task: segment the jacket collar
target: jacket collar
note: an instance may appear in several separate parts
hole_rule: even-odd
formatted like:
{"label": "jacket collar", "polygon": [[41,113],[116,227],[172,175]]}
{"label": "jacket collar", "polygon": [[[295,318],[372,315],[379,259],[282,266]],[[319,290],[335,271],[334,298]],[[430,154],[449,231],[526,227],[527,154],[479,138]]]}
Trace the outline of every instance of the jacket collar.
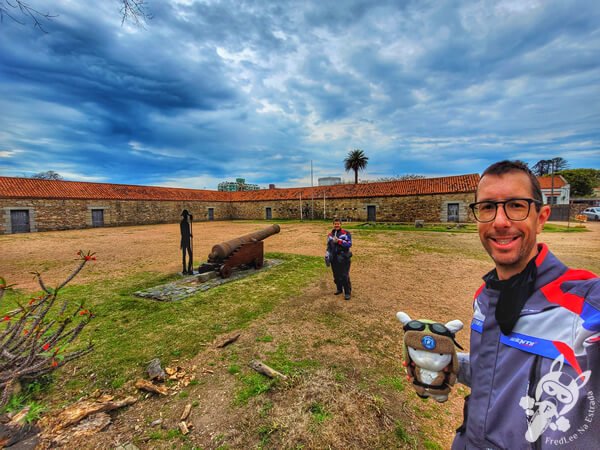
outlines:
{"label": "jacket collar", "polygon": [[540,289],[563,274],[568,268],[548,249],[547,245],[542,243],[543,244],[538,244],[538,254],[535,259],[535,262],[537,266],[537,280],[535,286],[536,290]]}
{"label": "jacket collar", "polygon": [[[538,246],[538,253],[534,260],[537,267],[537,276],[534,287],[534,293],[527,301],[522,312],[530,311],[529,312],[542,310],[556,306],[548,302],[539,290],[562,275],[568,269],[548,248],[546,244],[540,243]],[[490,289],[485,282],[482,287],[488,295],[498,296],[498,291]],[[485,280],[494,273],[494,269],[483,277]]]}

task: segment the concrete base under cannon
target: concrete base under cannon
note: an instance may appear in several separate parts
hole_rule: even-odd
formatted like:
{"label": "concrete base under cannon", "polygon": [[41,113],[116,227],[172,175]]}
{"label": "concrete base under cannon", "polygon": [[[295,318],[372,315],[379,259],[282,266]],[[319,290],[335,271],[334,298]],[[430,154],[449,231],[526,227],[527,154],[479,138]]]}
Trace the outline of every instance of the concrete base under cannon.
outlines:
{"label": "concrete base under cannon", "polygon": [[[235,268],[229,278],[223,278],[216,272],[209,272],[197,275],[187,275],[178,280],[139,291],[134,293],[135,296],[157,301],[168,302],[179,301],[183,300],[200,292],[203,292],[218,286],[256,274],[257,273],[254,269],[244,270],[239,270],[242,268]],[[263,269],[261,270],[268,270],[283,263],[283,260],[275,259],[265,259]]]}

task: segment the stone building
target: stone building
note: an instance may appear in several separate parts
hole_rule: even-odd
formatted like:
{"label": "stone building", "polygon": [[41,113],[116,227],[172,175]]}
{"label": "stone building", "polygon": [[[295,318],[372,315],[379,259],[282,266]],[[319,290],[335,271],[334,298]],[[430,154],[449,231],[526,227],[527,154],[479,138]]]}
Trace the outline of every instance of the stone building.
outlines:
{"label": "stone building", "polygon": [[117,226],[179,222],[182,209],[192,211],[195,221],[243,219],[330,219],[336,216],[346,220],[390,222],[412,222],[418,219],[428,222],[465,222],[473,220],[468,211],[468,204],[473,201],[479,174],[364,184],[356,184],[295,188],[275,188],[252,191],[228,192],[174,188],[5,177],[0,177],[0,234],[84,228],[98,226]]}

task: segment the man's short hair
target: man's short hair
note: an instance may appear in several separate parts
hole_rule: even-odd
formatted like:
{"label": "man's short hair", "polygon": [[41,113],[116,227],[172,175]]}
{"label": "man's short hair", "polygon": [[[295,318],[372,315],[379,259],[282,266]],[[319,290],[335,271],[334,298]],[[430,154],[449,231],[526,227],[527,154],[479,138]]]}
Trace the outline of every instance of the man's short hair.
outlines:
{"label": "man's short hair", "polygon": [[336,217],[333,219],[333,223],[338,222],[342,223],[340,222],[342,222],[341,219],[340,219]]}
{"label": "man's short hair", "polygon": [[[543,204],[543,198],[540,184],[536,176],[531,171],[526,163],[518,160],[513,161],[507,160],[497,162],[491,165],[482,173],[481,178],[482,178],[486,175],[494,175],[499,176],[511,172],[520,171],[524,173],[530,178],[533,198]],[[539,212],[540,205],[536,203],[536,208]]]}

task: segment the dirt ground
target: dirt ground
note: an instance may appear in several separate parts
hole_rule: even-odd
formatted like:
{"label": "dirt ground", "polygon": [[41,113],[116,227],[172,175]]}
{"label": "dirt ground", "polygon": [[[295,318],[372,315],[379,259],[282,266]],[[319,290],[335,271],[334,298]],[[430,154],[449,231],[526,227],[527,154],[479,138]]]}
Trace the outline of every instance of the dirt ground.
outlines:
{"label": "dirt ground", "polygon": [[[110,428],[83,442],[82,446],[92,448],[113,448],[118,444],[134,441],[139,448],[167,448],[182,446],[181,442],[148,441],[149,423],[160,417],[164,418],[163,427],[174,428],[186,403],[194,399],[199,402],[190,419],[193,428],[185,445],[209,448],[250,448],[265,442],[273,448],[390,448],[389,436],[398,420],[403,421],[407,433],[427,433],[444,448],[448,448],[455,430],[462,421],[462,397],[455,392],[449,402],[441,406],[422,402],[408,389],[394,397],[379,397],[360,388],[380,367],[395,368],[399,371],[401,327],[394,317],[402,309],[414,318],[429,318],[441,321],[460,319],[469,327],[472,295],[481,283],[481,278],[492,266],[475,233],[381,232],[355,231],[353,235],[352,301],[346,302],[333,295],[334,287],[329,273],[311,283],[302,295],[278,306],[274,311],[245,329],[235,346],[240,358],[259,358],[271,349],[273,343],[255,341],[258,336],[269,334],[280,342],[300,342],[306,353],[332,367],[352,368],[343,382],[330,370],[317,371],[308,379],[294,380],[285,391],[273,394],[269,408],[269,428],[257,434],[255,430],[265,424],[262,413],[266,405],[256,400],[243,409],[231,407],[233,380],[216,349],[201,350],[193,360],[180,363],[187,368],[196,366],[202,382],[191,389],[189,398],[148,399],[116,415]],[[28,272],[34,269],[42,271],[49,284],[61,280],[74,264],[77,250],[92,250],[98,254],[98,261],[73,282],[80,283],[144,271],[170,273],[181,270],[178,224],[97,229],[0,236],[0,275],[21,288],[35,290],[36,286]],[[543,233],[539,239],[569,266],[600,272],[600,223],[587,223],[588,233]],[[323,256],[327,224],[283,223],[280,234],[265,240],[265,251]],[[262,228],[262,224],[247,222],[213,222],[194,224],[195,261],[204,260],[213,244]],[[316,400],[330,405],[335,413],[316,433],[307,422],[306,407]],[[468,350],[468,329],[458,333],[457,340]],[[408,438],[404,440],[407,449],[415,444]],[[213,373],[203,372],[209,366]]]}

